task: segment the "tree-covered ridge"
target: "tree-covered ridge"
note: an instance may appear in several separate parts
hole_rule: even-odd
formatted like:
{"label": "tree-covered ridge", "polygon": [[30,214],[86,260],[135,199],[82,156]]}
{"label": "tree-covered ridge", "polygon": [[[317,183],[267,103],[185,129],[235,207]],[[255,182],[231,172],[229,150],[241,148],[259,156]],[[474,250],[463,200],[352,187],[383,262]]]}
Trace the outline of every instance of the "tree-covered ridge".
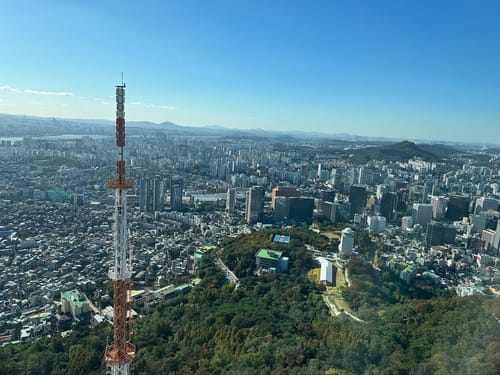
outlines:
{"label": "tree-covered ridge", "polygon": [[275,232],[271,231],[256,232],[249,235],[234,239],[228,239],[225,243],[220,256],[230,269],[232,269],[238,277],[252,276],[255,270],[255,255],[260,248],[266,248],[283,251],[285,256],[290,257],[290,270],[289,274],[292,278],[299,277],[312,266],[312,256],[306,249],[306,244],[314,246],[316,249],[321,250],[331,249],[328,238],[322,235],[306,229],[289,229],[278,232],[284,235],[291,235],[291,239],[288,244],[278,243],[272,242]]}
{"label": "tree-covered ridge", "polygon": [[[269,233],[261,232],[227,242],[218,256],[227,260],[230,252],[238,250],[234,265],[242,261],[239,288],[227,283],[225,276],[214,264],[209,254],[202,263],[200,273],[202,283],[188,294],[163,303],[152,314],[136,321],[133,341],[139,350],[133,365],[135,374],[397,374],[496,374],[500,372],[500,304],[494,297],[476,296],[461,298],[444,294],[429,299],[424,286],[405,286],[389,274],[380,273],[368,264],[353,262],[348,266],[353,289],[346,288],[345,297],[367,323],[360,323],[342,315],[336,319],[330,315],[316,286],[305,278],[303,271],[312,262],[304,244],[324,239],[304,234],[295,236],[296,244],[285,249],[292,263],[289,273],[256,277],[245,264],[255,260],[254,246],[259,247],[270,243]],[[84,332],[69,337],[46,339],[31,344],[11,345],[0,349],[0,374],[89,374],[102,372],[104,346],[111,333],[109,326]]]}
{"label": "tree-covered ridge", "polygon": [[[377,373],[458,374],[493,374],[500,372],[500,301],[496,298],[477,295],[463,298],[459,298],[450,292],[437,290],[425,283],[409,285],[400,281],[396,274],[385,268],[378,273],[371,265],[354,260],[348,266],[352,281],[352,286],[344,291],[345,299],[367,323],[365,327],[369,333],[370,343],[368,350],[371,362],[362,372]],[[384,348],[377,351],[375,347]]]}
{"label": "tree-covered ridge", "polygon": [[422,148],[412,142],[406,141],[380,146],[369,147],[353,150],[349,150],[350,156],[350,161],[356,163],[365,163],[371,160],[380,160],[406,162],[410,159],[417,157],[427,161],[439,161],[441,157],[437,155],[441,150],[437,148],[438,153],[434,153],[433,147],[428,145]]}

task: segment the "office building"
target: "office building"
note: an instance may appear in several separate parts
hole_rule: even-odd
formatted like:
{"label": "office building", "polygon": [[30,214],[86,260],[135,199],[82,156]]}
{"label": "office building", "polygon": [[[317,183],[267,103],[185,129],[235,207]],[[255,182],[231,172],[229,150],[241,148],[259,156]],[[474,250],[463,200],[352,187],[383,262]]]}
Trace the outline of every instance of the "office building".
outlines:
{"label": "office building", "polygon": [[431,222],[432,218],[432,204],[416,203],[414,204],[413,205],[413,211],[412,215],[413,219],[413,224],[415,225],[419,225],[425,228],[426,225]]}
{"label": "office building", "polygon": [[260,186],[256,186],[249,189],[247,193],[246,206],[246,220],[248,224],[254,224],[258,222],[262,222],[264,213],[264,188]]}
{"label": "office building", "polygon": [[355,184],[350,187],[349,201],[351,205],[351,218],[353,218],[355,214],[362,214],[366,206],[367,200],[367,196],[366,185]]}
{"label": "office building", "polygon": [[298,221],[305,221],[309,222],[312,220],[314,204],[314,199],[312,198],[296,197],[288,198],[288,219]]}
{"label": "office building", "polygon": [[370,216],[367,218],[367,222],[370,233],[377,234],[378,234],[384,231],[386,226],[386,218],[382,216]]}
{"label": "office building", "polygon": [[446,211],[448,203],[448,198],[441,196],[431,196],[431,202],[433,214],[433,219],[438,220],[442,220],[445,216]]}
{"label": "office building", "polygon": [[330,189],[324,189],[320,191],[320,198],[323,202],[327,201],[328,202],[334,202],[335,200],[335,191]]}
{"label": "office building", "polygon": [[279,196],[284,197],[300,197],[300,192],[296,187],[292,186],[286,186],[280,185],[272,189],[271,196],[271,208],[274,209],[276,196],[277,197]]}
{"label": "office building", "polygon": [[432,246],[438,246],[446,244],[451,244],[455,243],[456,235],[456,229],[453,225],[448,225],[438,222],[432,221],[427,225],[426,238],[426,247],[429,248]]}
{"label": "office building", "polygon": [[488,216],[483,212],[479,212],[481,213],[477,215],[473,215],[469,217],[470,222],[473,226],[473,232],[478,233],[479,233],[488,228],[486,228],[488,220]]}
{"label": "office building", "polygon": [[381,199],[380,204],[380,212],[381,216],[385,217],[387,221],[391,221],[396,219],[397,207],[398,201],[398,197],[397,193],[393,192],[384,192]]}
{"label": "office building", "polygon": [[276,223],[280,222],[285,221],[288,216],[288,199],[285,197],[279,196],[275,198],[275,203],[273,211],[273,221]]}
{"label": "office building", "polygon": [[481,240],[484,241],[484,248],[488,250],[489,250],[493,247],[495,239],[495,231],[494,231],[490,229],[485,229],[487,230],[483,230],[481,234]]}
{"label": "office building", "polygon": [[321,214],[325,217],[329,219],[331,218],[331,212],[334,202],[326,201],[320,201],[320,206]]}
{"label": "office building", "polygon": [[348,222],[350,218],[351,208],[351,204],[348,202],[333,202],[331,206],[330,213],[330,220],[334,223],[339,223]]}
{"label": "office building", "polygon": [[446,219],[454,221],[461,220],[465,217],[468,217],[469,213],[470,198],[464,195],[460,195],[450,195],[445,216]]}
{"label": "office building", "polygon": [[496,211],[498,211],[498,203],[497,199],[490,197],[480,197],[476,199],[474,214],[477,215],[481,212],[485,212],[489,210]]}

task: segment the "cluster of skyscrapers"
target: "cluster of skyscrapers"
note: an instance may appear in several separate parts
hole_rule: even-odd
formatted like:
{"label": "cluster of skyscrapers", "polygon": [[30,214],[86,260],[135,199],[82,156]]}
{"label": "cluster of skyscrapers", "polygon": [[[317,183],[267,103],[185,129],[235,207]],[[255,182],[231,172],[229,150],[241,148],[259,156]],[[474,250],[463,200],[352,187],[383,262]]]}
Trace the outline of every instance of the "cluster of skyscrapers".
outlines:
{"label": "cluster of skyscrapers", "polygon": [[174,211],[181,211],[183,207],[183,181],[182,177],[176,176],[166,180],[162,180],[160,177],[148,178],[141,178],[139,184],[139,207],[141,212],[155,212],[163,210],[168,196],[170,199],[170,209]]}

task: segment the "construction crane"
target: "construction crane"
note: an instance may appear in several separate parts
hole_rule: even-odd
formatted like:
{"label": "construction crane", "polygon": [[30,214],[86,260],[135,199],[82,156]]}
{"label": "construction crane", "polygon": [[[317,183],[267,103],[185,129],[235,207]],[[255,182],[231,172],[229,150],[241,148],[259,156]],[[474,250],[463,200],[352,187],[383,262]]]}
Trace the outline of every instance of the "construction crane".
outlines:
{"label": "construction crane", "polygon": [[112,280],[114,293],[113,300],[114,316],[113,314],[114,338],[112,345],[107,345],[105,353],[105,361],[108,366],[108,375],[129,375],[131,362],[135,356],[135,348],[129,341],[129,334],[127,324],[128,290],[131,285],[131,258],[127,259],[128,239],[127,216],[127,190],[133,188],[133,180],[126,178],[124,154],[125,138],[125,114],[124,110],[125,98],[125,85],[122,79],[122,84],[116,86],[116,145],[119,149],[119,158],[116,163],[116,177],[109,180],[108,187],[114,190],[115,198],[113,236],[114,242],[114,263],[109,272],[109,279]]}

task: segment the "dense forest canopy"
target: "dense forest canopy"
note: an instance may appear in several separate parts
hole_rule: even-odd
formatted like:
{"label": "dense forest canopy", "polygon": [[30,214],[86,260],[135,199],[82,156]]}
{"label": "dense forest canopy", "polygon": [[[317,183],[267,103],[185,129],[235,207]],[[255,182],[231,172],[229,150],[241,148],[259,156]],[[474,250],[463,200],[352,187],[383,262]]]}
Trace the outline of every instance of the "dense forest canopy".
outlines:
{"label": "dense forest canopy", "polygon": [[[349,265],[353,287],[345,289],[345,298],[366,323],[357,322],[343,315],[332,317],[322,298],[320,288],[305,277],[305,271],[314,264],[304,245],[312,243],[328,245],[313,232],[296,232],[291,244],[281,247],[290,258],[291,266],[288,273],[257,276],[253,274],[256,248],[270,245],[270,232],[260,232],[227,241],[217,253],[236,273],[240,280],[239,288],[229,283],[211,259],[216,253],[206,255],[200,269],[201,284],[186,295],[164,302],[152,313],[136,321],[133,341],[139,350],[132,367],[135,374],[418,374],[496,374],[500,372],[500,304],[494,297],[478,296],[459,298],[447,293],[435,293],[423,287],[406,286],[387,272],[378,274],[372,268],[354,260]],[[75,333],[67,338],[53,337],[26,344],[10,345],[0,348],[0,374],[99,374],[104,372],[103,359],[104,348],[112,332],[108,325],[89,330],[83,326],[74,328]]]}

